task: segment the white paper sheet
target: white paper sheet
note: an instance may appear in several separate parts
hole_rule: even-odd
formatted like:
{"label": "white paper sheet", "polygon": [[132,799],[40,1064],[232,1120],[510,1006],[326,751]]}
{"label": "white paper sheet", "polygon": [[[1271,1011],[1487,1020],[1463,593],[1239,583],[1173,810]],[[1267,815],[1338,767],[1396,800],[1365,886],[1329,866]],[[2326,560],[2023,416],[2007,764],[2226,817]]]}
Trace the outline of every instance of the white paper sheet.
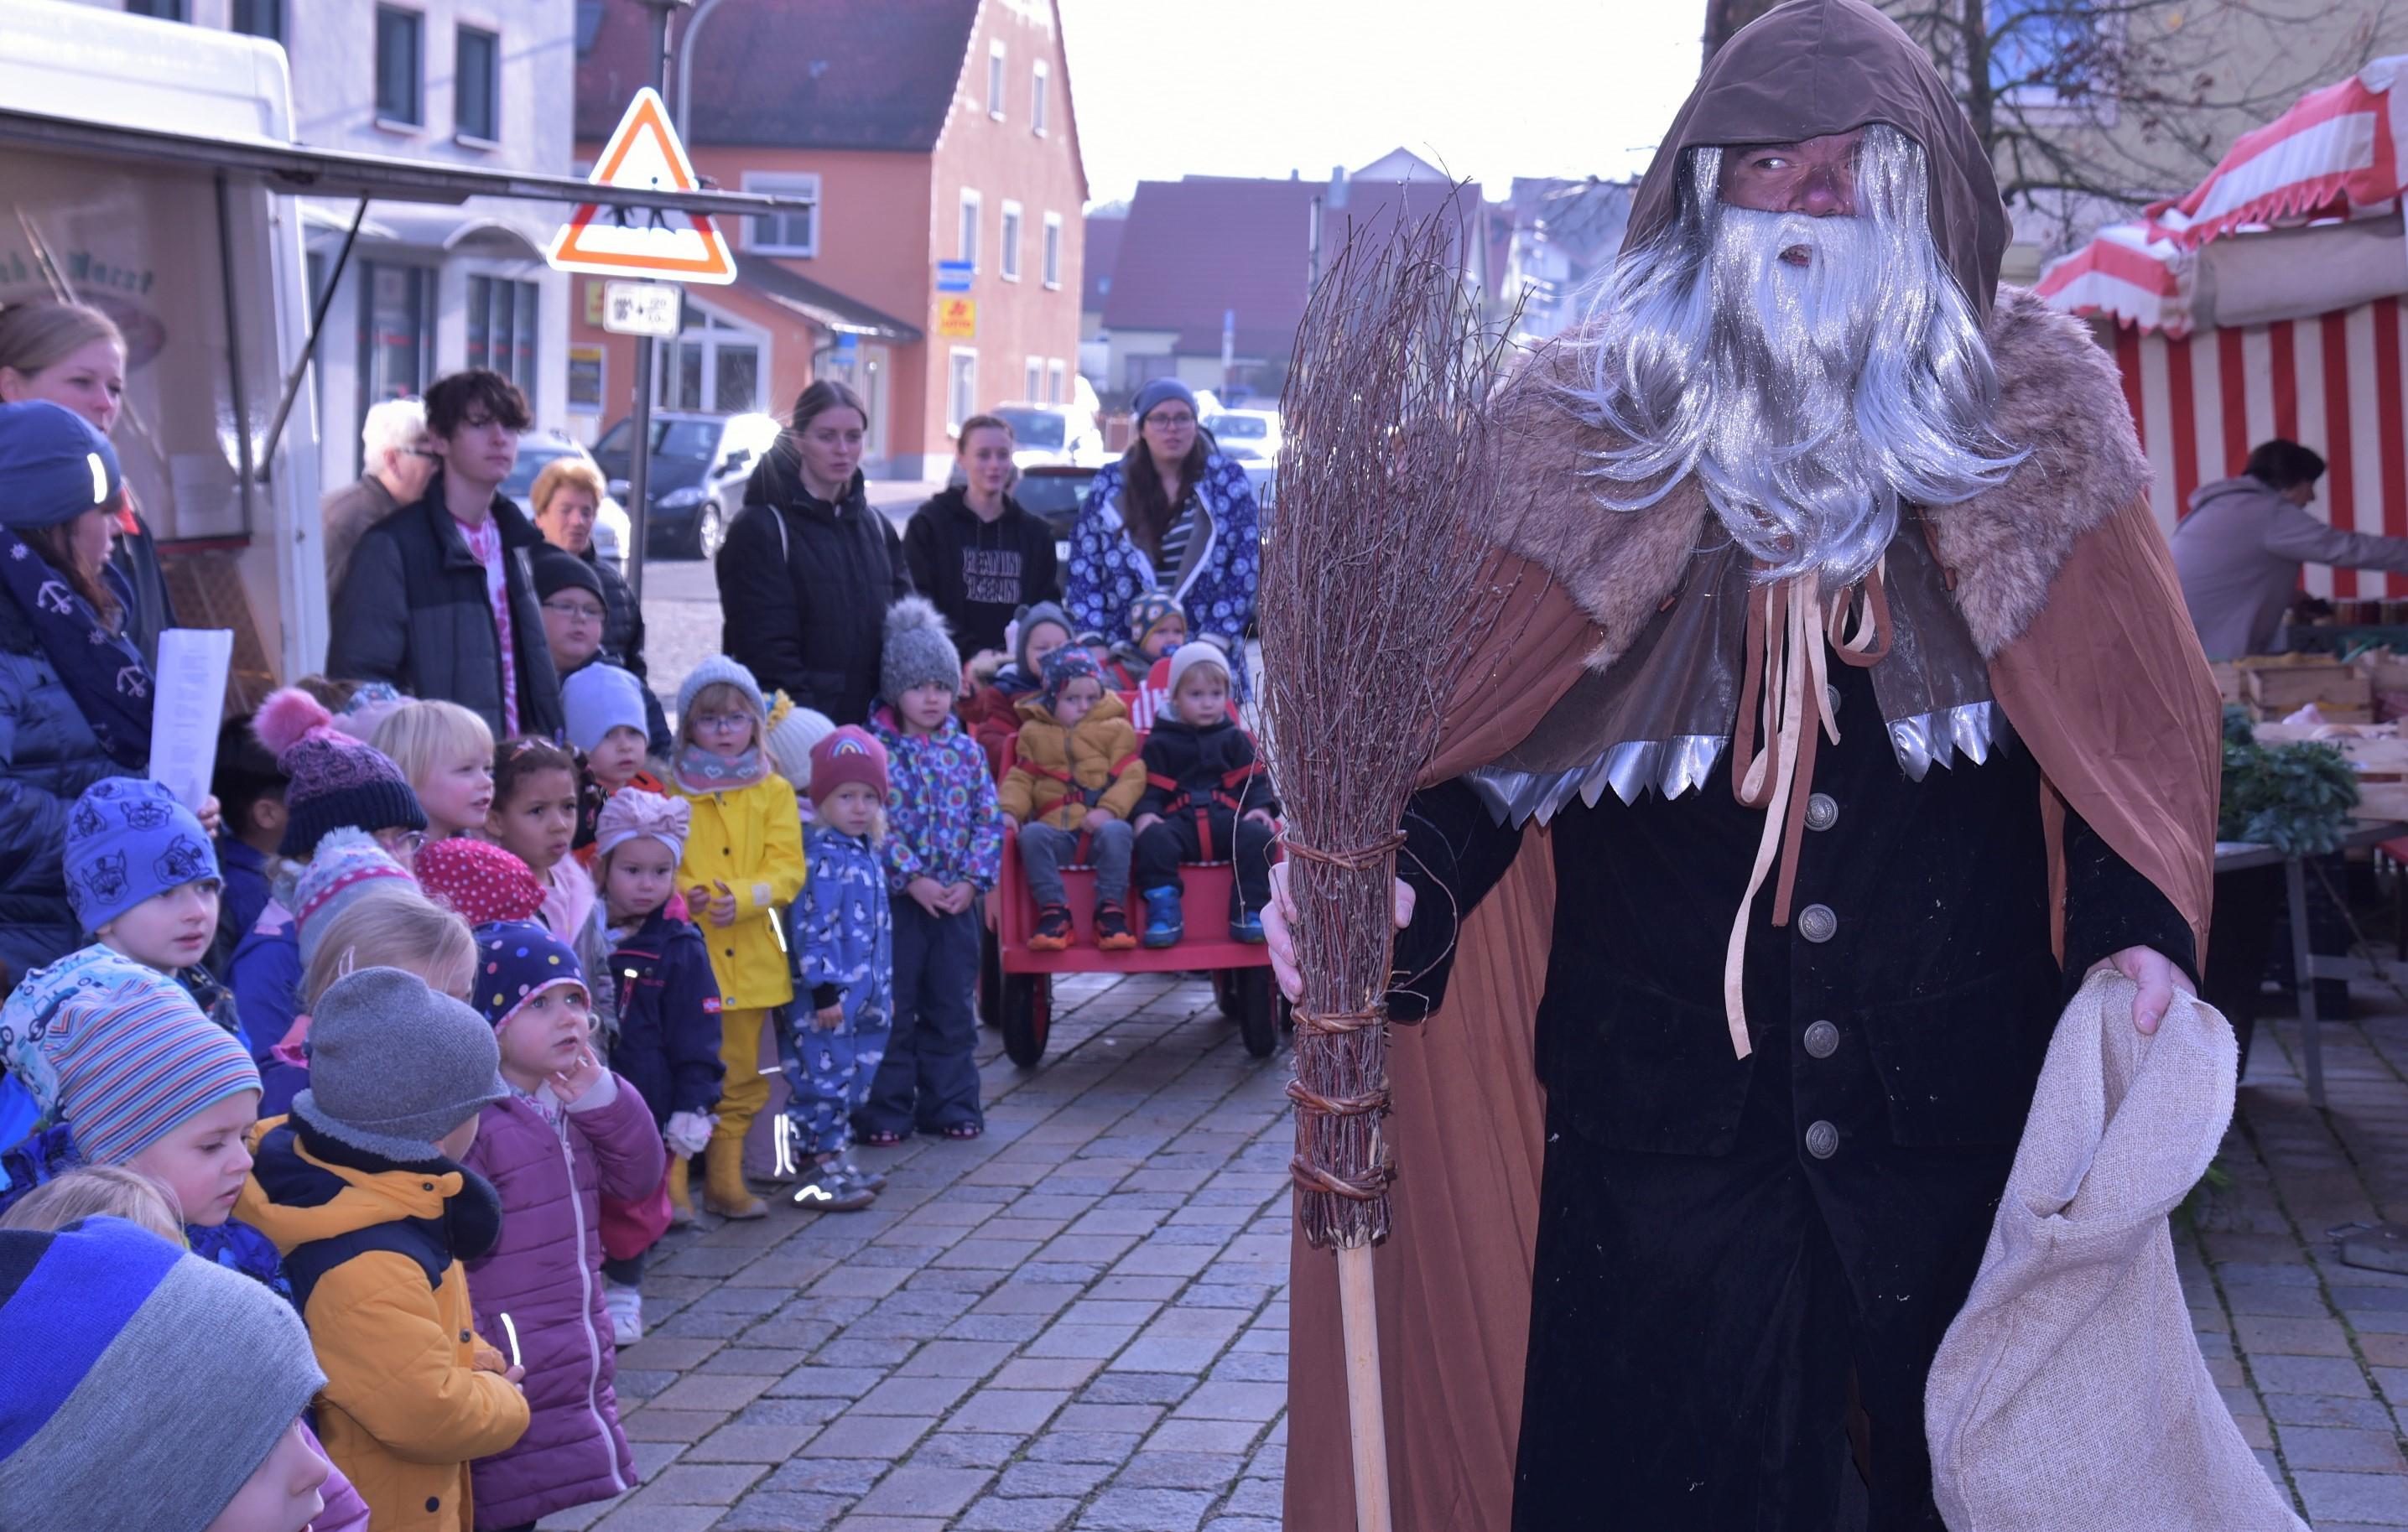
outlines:
{"label": "white paper sheet", "polygon": [[180,802],[196,812],[209,795],[218,736],[222,724],[234,634],[230,629],[177,629],[165,630],[160,636],[150,757],[150,777],[167,786]]}

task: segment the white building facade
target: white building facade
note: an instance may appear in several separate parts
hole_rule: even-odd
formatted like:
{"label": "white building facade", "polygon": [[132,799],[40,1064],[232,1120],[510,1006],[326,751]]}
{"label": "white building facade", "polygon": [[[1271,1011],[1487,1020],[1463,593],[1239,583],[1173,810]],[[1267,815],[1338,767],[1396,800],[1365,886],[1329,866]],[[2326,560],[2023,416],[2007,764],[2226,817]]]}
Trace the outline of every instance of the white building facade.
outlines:
{"label": "white building facade", "polygon": [[[290,56],[295,140],[306,145],[509,170],[572,175],[577,0],[80,0],[103,8],[275,38]],[[527,395],[538,430],[591,432],[595,402],[580,409],[568,395],[569,280],[541,258],[563,211],[557,206],[479,200],[472,208],[387,202],[371,204],[325,316],[314,365],[325,489],[351,482],[361,468],[360,425],[368,406],[421,392],[437,378],[467,366],[489,366],[510,377]],[[312,306],[322,295],[357,205],[304,198]]]}

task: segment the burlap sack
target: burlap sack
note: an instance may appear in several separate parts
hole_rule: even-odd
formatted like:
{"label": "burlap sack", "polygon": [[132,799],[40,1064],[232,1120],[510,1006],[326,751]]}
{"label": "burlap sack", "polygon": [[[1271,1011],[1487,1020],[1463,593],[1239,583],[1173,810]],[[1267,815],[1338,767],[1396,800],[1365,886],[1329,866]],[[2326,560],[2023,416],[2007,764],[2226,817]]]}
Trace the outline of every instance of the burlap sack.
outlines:
{"label": "burlap sack", "polygon": [[2236,1081],[2234,1034],[2215,1009],[2181,995],[2154,1037],[2141,1036],[2130,1022],[2134,985],[2108,972],[2087,980],[2058,1024],[1978,1276],[1933,1365],[1927,1392],[1927,1425],[1938,1506],[1953,1532],[2304,1532],[2237,1430],[2199,1353],[2177,1274],[2167,1217],[2204,1172],[2229,1121]]}

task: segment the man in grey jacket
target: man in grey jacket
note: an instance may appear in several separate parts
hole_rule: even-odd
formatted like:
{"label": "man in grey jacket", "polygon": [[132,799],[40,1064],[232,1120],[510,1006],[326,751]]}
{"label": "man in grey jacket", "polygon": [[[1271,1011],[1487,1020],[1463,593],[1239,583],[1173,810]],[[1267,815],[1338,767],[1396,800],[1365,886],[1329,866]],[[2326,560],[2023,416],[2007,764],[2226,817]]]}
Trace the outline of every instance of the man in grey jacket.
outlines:
{"label": "man in grey jacket", "polygon": [[2312,563],[2342,567],[2408,573],[2408,538],[2344,532],[2307,512],[2327,465],[2317,452],[2289,440],[2274,437],[2253,450],[2242,476],[2201,486],[2191,497],[2190,511],[2172,534],[2172,548],[2188,610],[2205,652],[2213,660],[2270,652],[2283,616],[2297,595],[2301,566]]}

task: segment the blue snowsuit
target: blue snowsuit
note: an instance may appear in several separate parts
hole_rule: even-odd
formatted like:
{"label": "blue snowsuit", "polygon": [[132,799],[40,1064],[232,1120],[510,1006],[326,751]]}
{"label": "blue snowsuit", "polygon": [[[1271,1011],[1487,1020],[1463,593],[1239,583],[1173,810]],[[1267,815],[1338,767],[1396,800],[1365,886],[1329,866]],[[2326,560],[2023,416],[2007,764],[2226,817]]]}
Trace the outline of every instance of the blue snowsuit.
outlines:
{"label": "blue snowsuit", "polygon": [[[850,1114],[864,1103],[888,1044],[893,1024],[893,923],[885,870],[878,849],[867,838],[845,836],[824,824],[813,824],[805,833],[806,882],[788,911],[790,951],[796,963],[796,997],[780,1030],[781,1064],[791,1092],[787,1109],[797,1154],[838,1154],[850,1144]],[[844,1020],[834,1029],[821,1029],[814,1021],[817,1010],[840,1003]]]}

